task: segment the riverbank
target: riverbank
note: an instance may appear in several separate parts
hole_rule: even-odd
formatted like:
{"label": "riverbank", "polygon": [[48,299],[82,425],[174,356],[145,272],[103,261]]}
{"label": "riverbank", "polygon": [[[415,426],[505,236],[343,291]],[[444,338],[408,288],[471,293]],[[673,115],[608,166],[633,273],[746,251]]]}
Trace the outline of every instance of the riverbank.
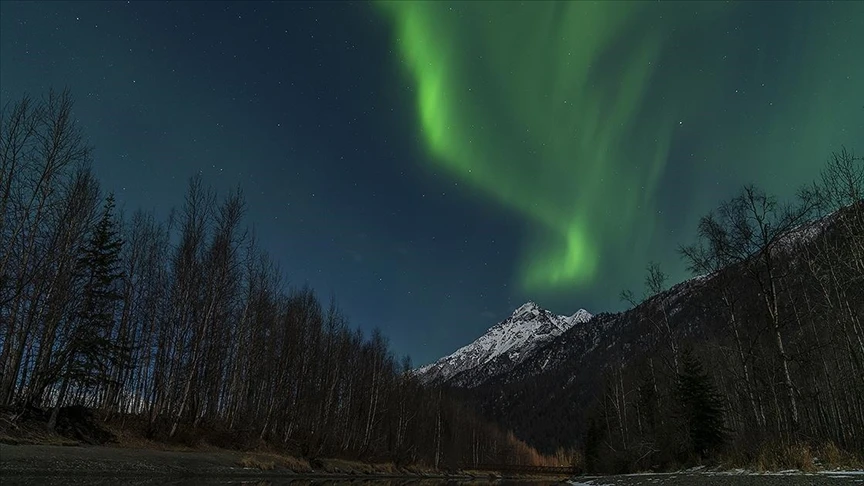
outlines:
{"label": "riverbank", "polygon": [[139,420],[131,416],[116,418],[109,422],[102,421],[94,411],[80,407],[64,407],[60,412],[55,430],[47,431],[48,411],[32,408],[19,411],[8,408],[0,408],[0,471],[5,476],[28,477],[58,477],[82,475],[108,477],[130,477],[147,478],[155,476],[227,478],[238,477],[271,478],[356,479],[462,480],[539,479],[550,481],[566,479],[566,475],[544,471],[540,474],[512,471],[439,470],[418,465],[397,465],[391,462],[378,463],[332,458],[302,458],[260,440],[254,441],[244,440],[203,427],[193,430],[182,430],[173,440],[157,436],[147,437]]}
{"label": "riverbank", "polygon": [[[479,485],[511,480],[544,486],[564,482],[564,478],[520,477],[504,477],[500,475],[466,471],[455,473],[436,472],[382,465],[372,465],[335,460],[322,460],[316,469],[297,468],[296,459],[267,453],[250,453],[222,450],[197,451],[159,450],[103,446],[0,445],[0,473],[4,485],[126,485],[184,486],[193,484],[260,485],[334,484],[362,482],[366,484],[385,486],[467,483]],[[579,476],[565,481],[574,486],[722,486],[813,486],[864,483],[864,471],[841,471],[758,473],[741,470],[723,471],[689,470],[672,473],[649,473],[607,476]]]}
{"label": "riverbank", "polygon": [[399,467],[389,464],[367,464],[350,461],[321,459],[312,464],[290,457],[269,453],[216,450],[200,451],[160,450],[104,446],[0,445],[0,469],[4,478],[17,477],[53,477],[86,476],[149,478],[160,476],[169,477],[226,478],[294,478],[327,479],[411,479],[456,480],[501,479],[499,474],[460,472],[455,473],[437,472],[420,468]]}
{"label": "riverbank", "polygon": [[642,473],[623,475],[597,476],[580,476],[570,479],[567,483],[571,486],[733,486],[827,486],[845,484],[864,484],[864,471],[822,471],[806,473],[801,471],[793,470],[769,473],[740,470],[720,471],[696,471],[690,470],[667,473]]}

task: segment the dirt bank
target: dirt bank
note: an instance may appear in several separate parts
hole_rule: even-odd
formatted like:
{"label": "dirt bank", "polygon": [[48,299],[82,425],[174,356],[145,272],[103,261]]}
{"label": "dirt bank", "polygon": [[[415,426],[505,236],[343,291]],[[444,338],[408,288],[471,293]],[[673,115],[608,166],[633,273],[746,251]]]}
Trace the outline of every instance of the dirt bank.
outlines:
{"label": "dirt bank", "polygon": [[0,444],[0,469],[5,482],[12,478],[73,478],[77,477],[132,478],[171,478],[256,479],[406,479],[472,480],[477,477],[466,474],[432,474],[385,465],[378,466],[334,460],[316,461],[317,469],[307,470],[296,467],[295,459],[271,454],[228,451],[175,451],[96,446],[15,445]]}

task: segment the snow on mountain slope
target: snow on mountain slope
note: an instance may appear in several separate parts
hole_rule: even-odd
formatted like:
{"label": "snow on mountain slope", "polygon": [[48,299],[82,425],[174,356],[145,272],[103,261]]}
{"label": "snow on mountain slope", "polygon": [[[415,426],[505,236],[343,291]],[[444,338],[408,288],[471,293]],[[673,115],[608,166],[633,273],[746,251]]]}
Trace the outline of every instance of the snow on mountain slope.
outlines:
{"label": "snow on mountain slope", "polygon": [[433,363],[415,370],[415,374],[426,382],[447,382],[457,378],[453,384],[458,386],[471,387],[478,385],[488,378],[505,372],[525,359],[542,345],[578,324],[588,322],[593,316],[583,309],[570,316],[559,316],[541,308],[533,302],[528,302],[515,310],[511,316],[492,327],[476,341]]}

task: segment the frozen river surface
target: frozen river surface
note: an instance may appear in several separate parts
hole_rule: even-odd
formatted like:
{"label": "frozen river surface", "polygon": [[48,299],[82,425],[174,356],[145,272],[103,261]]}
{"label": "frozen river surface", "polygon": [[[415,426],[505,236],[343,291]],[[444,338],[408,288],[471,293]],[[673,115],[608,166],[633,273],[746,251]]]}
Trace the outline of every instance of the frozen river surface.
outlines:
{"label": "frozen river surface", "polygon": [[794,472],[766,474],[759,474],[740,472],[704,472],[689,472],[654,474],[635,474],[631,475],[580,477],[570,481],[570,486],[754,486],[813,486],[851,484],[864,485],[864,471],[839,471],[804,474]]}

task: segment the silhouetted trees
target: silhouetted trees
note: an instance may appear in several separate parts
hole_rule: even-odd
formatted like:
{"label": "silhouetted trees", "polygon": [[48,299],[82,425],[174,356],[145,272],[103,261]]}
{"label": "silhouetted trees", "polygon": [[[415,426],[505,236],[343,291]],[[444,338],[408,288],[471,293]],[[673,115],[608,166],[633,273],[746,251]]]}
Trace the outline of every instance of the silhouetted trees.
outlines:
{"label": "silhouetted trees", "polygon": [[678,377],[676,399],[679,414],[689,438],[689,451],[704,458],[710,452],[715,450],[723,443],[725,427],[722,398],[715,388],[711,378],[705,371],[698,359],[688,350],[681,354],[681,367]]}
{"label": "silhouetted trees", "polygon": [[54,428],[60,406],[64,401],[70,384],[77,385],[81,390],[93,389],[103,384],[107,386],[105,392],[111,392],[118,384],[111,375],[125,366],[126,350],[123,344],[125,338],[114,333],[115,306],[122,297],[118,291],[118,281],[123,276],[119,269],[120,252],[122,247],[114,219],[114,195],[108,195],[101,219],[96,225],[90,238],[83,248],[77,263],[76,284],[82,288],[81,295],[69,324],[69,332],[64,345],[58,350],[56,362],[57,376],[61,383],[49,423],[49,430]]}
{"label": "silhouetted trees", "polygon": [[105,418],[120,416],[154,439],[193,442],[202,436],[212,444],[247,448],[263,442],[310,458],[330,456],[452,467],[456,465],[538,462],[535,451],[463,407],[446,391],[424,387],[409,373],[410,361],[397,361],[380,331],[367,336],[352,328],[333,300],[325,307],[311,288],[288,288],[280,270],[244,225],[245,202],[239,188],[220,198],[197,177],[191,178],[182,207],[165,222],[144,211],[135,211],[126,222],[116,217],[112,195],[104,198],[89,168],[89,150],[71,116],[72,101],[68,91],[4,106],[0,133],[0,405],[52,407],[51,428],[60,407],[77,403],[100,411]]}
{"label": "silhouetted trees", "polygon": [[[702,461],[757,465],[769,455],[771,465],[783,462],[777,455],[804,453],[826,457],[845,450],[864,460],[864,297],[864,159],[845,149],[831,155],[818,180],[784,204],[755,186],[748,186],[699,220],[693,242],[679,249],[694,278],[667,288],[665,275],[655,263],[647,266],[644,297],[637,299],[628,291],[621,296],[634,307],[621,313],[596,315],[592,320],[565,333],[505,377],[497,377],[472,392],[485,414],[544,452],[582,446],[587,468],[597,471],[631,471],[673,468]],[[797,467],[794,458],[786,458],[786,467]]]}
{"label": "silhouetted trees", "polygon": [[[89,168],[90,151],[71,116],[72,98],[65,92],[5,105],[0,118],[0,405],[51,407],[54,425],[60,407],[76,403],[99,410],[105,418],[120,416],[157,440],[191,441],[204,434],[211,443],[234,446],[274,445],[308,457],[334,456],[443,466],[553,461],[474,413],[447,390],[422,386],[409,372],[411,362],[394,358],[383,335],[353,330],[333,299],[325,306],[311,288],[289,288],[279,268],[244,224],[245,201],[239,188],[220,198],[197,177],[191,178],[182,207],[164,222],[140,209],[124,221],[115,212],[113,198],[104,196]],[[635,309],[619,315],[601,315],[561,336],[552,345],[569,344],[546,356],[553,364],[531,374],[529,361],[518,371],[531,378],[491,387],[483,411],[550,453],[582,445],[589,468],[633,470],[733,453],[753,458],[765,444],[827,444],[853,452],[864,448],[864,160],[845,149],[831,156],[819,179],[787,205],[751,185],[698,221],[696,242],[680,249],[695,279],[668,289],[659,265],[648,265],[644,300],[625,295]]]}
{"label": "silhouetted trees", "polygon": [[[674,464],[718,454],[755,458],[763,448],[804,443],[814,447],[835,446],[854,451],[864,449],[864,360],[864,330],[860,316],[864,314],[864,267],[862,263],[864,232],[864,161],[845,149],[831,155],[818,182],[802,190],[796,199],[784,204],[755,186],[749,186],[699,220],[696,242],[679,250],[696,279],[666,292],[659,267],[649,265],[646,280],[646,299],[637,303],[627,291],[621,296],[633,304],[632,318],[647,324],[637,335],[638,351],[604,364],[603,396],[593,404],[610,426],[588,428],[582,438],[601,469],[633,470],[656,464]],[[654,369],[655,360],[670,364],[664,373]],[[722,448],[723,443],[734,444],[735,451]],[[678,365],[666,360],[678,355]],[[680,343],[690,350],[679,354]],[[710,373],[701,364],[710,362]]]}

